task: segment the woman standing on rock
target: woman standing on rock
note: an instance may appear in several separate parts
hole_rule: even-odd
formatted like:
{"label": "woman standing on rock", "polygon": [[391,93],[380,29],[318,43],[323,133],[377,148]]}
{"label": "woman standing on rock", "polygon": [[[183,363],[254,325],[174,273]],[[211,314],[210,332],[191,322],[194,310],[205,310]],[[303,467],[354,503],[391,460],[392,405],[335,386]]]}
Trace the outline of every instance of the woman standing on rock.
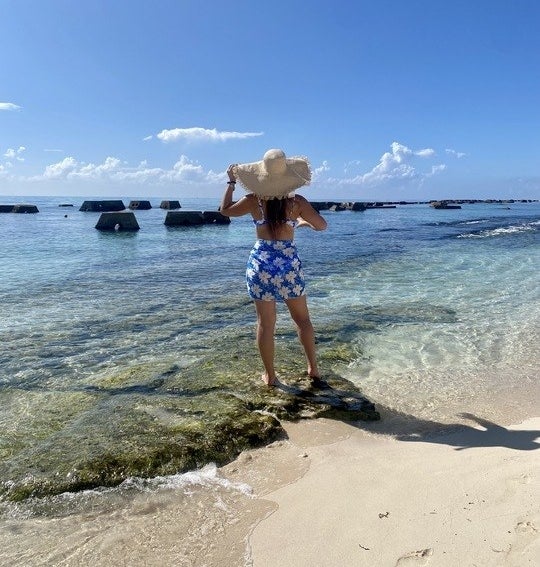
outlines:
{"label": "woman standing on rock", "polygon": [[[307,159],[299,157],[287,158],[282,150],[273,149],[267,151],[262,160],[257,162],[230,166],[227,171],[229,178],[220,209],[222,214],[233,217],[251,214],[255,226],[257,239],[249,257],[246,274],[248,293],[254,301],[257,314],[257,343],[265,370],[262,379],[269,386],[279,385],[274,366],[274,338],[276,319],[276,300],[284,300],[294,322],[307,359],[307,371],[313,385],[320,386],[325,384],[320,378],[316,357],[314,332],[306,301],[304,277],[294,238],[295,228],[308,227],[318,231],[325,230],[327,226],[325,219],[316,211],[304,197],[292,194],[294,190],[311,182],[311,172]],[[237,178],[249,194],[234,203],[232,197]]]}

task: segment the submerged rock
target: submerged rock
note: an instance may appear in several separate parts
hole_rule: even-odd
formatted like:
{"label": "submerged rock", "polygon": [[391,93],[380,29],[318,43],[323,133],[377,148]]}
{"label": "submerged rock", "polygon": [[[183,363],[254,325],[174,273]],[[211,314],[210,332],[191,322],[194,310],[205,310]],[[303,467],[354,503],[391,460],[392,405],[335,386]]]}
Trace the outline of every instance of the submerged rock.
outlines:
{"label": "submerged rock", "polygon": [[[131,477],[149,477],[187,472],[210,462],[222,465],[232,460],[244,450],[269,443],[285,435],[280,420],[296,420],[321,416],[348,421],[380,419],[376,409],[353,384],[331,369],[324,374],[328,387],[314,388],[303,371],[303,357],[300,348],[279,336],[276,344],[279,375],[284,383],[276,388],[269,388],[262,382],[260,365],[251,333],[241,330],[229,335],[225,330],[221,339],[231,346],[225,362],[221,351],[208,346],[210,354],[185,367],[169,363],[149,363],[124,368],[65,390],[36,385],[13,394],[27,409],[24,427],[0,453],[0,499],[14,501],[103,486],[114,486]],[[345,346],[333,345],[320,348],[322,361],[325,367],[333,360],[343,363],[351,352]]]}

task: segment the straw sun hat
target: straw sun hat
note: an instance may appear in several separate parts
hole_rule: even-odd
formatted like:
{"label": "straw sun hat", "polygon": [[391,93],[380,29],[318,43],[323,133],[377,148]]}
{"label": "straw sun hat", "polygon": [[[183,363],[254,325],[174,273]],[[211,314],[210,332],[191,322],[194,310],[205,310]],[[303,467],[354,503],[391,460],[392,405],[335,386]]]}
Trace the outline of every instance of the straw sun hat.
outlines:
{"label": "straw sun hat", "polygon": [[298,156],[287,158],[281,149],[270,149],[264,155],[261,161],[236,165],[233,171],[245,190],[256,195],[261,199],[284,198],[293,191],[311,182],[311,170],[307,158]]}

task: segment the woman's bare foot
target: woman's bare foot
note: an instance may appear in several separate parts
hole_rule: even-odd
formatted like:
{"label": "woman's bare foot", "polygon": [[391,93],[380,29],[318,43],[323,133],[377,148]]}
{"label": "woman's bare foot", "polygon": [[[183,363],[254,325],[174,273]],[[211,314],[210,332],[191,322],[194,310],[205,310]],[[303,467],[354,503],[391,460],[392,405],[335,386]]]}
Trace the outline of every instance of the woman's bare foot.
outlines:
{"label": "woman's bare foot", "polygon": [[265,372],[261,377],[262,380],[267,386],[271,387],[275,386],[279,384],[279,380],[275,376],[271,377]]}
{"label": "woman's bare foot", "polygon": [[313,373],[309,371],[307,373],[312,387],[320,389],[329,389],[332,387],[325,380],[321,378],[318,372],[317,373]]}
{"label": "woman's bare foot", "polygon": [[308,365],[307,371],[307,375],[308,375],[310,379],[320,378],[320,374],[319,370],[317,366],[312,366]]}

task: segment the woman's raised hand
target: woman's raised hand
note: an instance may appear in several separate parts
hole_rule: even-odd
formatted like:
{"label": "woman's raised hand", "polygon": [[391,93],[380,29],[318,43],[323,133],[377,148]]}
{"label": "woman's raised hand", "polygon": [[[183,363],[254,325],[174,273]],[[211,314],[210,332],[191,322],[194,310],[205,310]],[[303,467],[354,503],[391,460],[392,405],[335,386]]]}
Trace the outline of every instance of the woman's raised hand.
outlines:
{"label": "woman's raised hand", "polygon": [[227,173],[231,181],[236,181],[236,177],[234,173],[234,168],[235,168],[237,164],[232,164],[228,166]]}

